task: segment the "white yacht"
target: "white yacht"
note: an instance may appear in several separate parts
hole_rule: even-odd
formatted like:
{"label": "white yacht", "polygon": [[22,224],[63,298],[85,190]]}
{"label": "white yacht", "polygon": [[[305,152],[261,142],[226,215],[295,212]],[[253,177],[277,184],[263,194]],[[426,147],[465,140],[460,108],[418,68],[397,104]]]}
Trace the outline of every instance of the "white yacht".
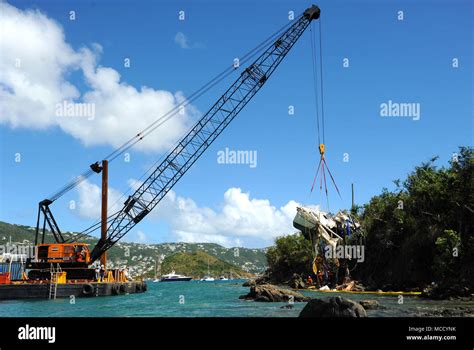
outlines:
{"label": "white yacht", "polygon": [[185,281],[189,281],[193,278],[187,276],[176,274],[175,271],[173,271],[169,274],[167,274],[162,276],[160,281],[163,282],[170,282]]}
{"label": "white yacht", "polygon": [[213,277],[209,276],[205,276],[200,280],[203,281],[215,281],[215,279]]}

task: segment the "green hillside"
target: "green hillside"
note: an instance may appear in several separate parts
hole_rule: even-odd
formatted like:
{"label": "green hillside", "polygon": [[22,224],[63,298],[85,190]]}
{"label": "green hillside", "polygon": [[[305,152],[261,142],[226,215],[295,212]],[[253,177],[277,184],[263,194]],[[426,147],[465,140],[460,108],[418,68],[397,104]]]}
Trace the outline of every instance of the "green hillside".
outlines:
{"label": "green hillside", "polygon": [[[204,252],[239,269],[253,274],[257,273],[261,273],[267,268],[266,249],[254,249],[238,247],[228,248],[212,243],[184,243],[180,242],[174,243],[151,244],[124,242],[121,241],[108,251],[108,266],[111,268],[126,265],[131,273],[135,276],[153,277],[155,273],[155,261],[162,261],[168,257],[178,252],[189,253]],[[0,245],[5,245],[11,240],[12,244],[29,245],[34,244],[35,233],[35,229],[28,226],[11,224],[0,221]],[[91,236],[85,236],[79,241],[89,244],[91,249],[96,243],[98,238]],[[45,242],[53,242],[52,234],[48,233]],[[70,237],[73,233],[67,232],[62,234],[66,238]]]}
{"label": "green hillside", "polygon": [[208,265],[210,276],[217,278],[221,276],[236,278],[247,278],[252,276],[251,274],[233,265],[214,256],[201,251],[198,251],[193,253],[183,253],[185,252],[176,253],[167,257],[161,264],[161,270],[162,274],[170,273],[172,271],[198,279],[208,274]]}

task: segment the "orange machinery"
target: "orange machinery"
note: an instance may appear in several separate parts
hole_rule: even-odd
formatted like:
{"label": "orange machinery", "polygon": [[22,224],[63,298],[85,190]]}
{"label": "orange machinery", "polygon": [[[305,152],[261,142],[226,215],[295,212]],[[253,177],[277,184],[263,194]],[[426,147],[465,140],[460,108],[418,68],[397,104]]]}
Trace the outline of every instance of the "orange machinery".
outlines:
{"label": "orange machinery", "polygon": [[90,261],[90,252],[87,244],[81,243],[53,243],[49,244],[40,244],[37,246],[36,259],[38,262],[45,263],[84,263],[88,265]]}
{"label": "orange machinery", "polygon": [[67,273],[67,279],[83,279],[92,280],[96,277],[94,269],[89,267],[91,262],[88,244],[82,243],[50,243],[48,244],[38,244],[36,247],[35,259],[28,261],[26,267],[28,271],[28,278],[31,280],[46,280],[50,278],[51,266],[55,268],[60,266],[62,271]]}

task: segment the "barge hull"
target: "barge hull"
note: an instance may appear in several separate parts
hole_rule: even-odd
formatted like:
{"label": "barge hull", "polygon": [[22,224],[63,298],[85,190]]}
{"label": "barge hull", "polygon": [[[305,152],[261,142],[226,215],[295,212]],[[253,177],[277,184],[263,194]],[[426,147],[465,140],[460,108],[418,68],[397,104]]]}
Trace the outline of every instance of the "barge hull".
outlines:
{"label": "barge hull", "polygon": [[[127,294],[142,293],[146,291],[147,287],[146,282],[102,283],[93,282],[91,283],[66,283],[57,285],[56,298],[86,297],[110,296]],[[36,284],[20,283],[22,284],[0,284],[0,300],[31,299],[50,299],[50,283]]]}

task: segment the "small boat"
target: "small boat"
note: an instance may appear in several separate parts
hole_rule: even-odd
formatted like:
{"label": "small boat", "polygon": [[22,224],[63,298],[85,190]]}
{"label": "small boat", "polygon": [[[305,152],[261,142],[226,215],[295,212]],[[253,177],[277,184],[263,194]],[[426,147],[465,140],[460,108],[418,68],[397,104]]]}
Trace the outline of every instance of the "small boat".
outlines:
{"label": "small boat", "polygon": [[162,276],[160,281],[163,282],[170,282],[185,281],[189,281],[193,278],[182,275],[176,274],[175,271],[173,271],[169,274],[167,274]]}
{"label": "small boat", "polygon": [[201,281],[215,281],[215,279],[214,278],[210,276],[210,272],[209,261],[208,259],[208,274],[202,278],[201,277]]}
{"label": "small boat", "polygon": [[221,276],[219,279],[219,280],[224,281],[228,281],[228,278],[224,277],[226,276]]}
{"label": "small boat", "polygon": [[205,276],[200,280],[203,281],[215,281],[215,279],[213,277],[209,276]]}

